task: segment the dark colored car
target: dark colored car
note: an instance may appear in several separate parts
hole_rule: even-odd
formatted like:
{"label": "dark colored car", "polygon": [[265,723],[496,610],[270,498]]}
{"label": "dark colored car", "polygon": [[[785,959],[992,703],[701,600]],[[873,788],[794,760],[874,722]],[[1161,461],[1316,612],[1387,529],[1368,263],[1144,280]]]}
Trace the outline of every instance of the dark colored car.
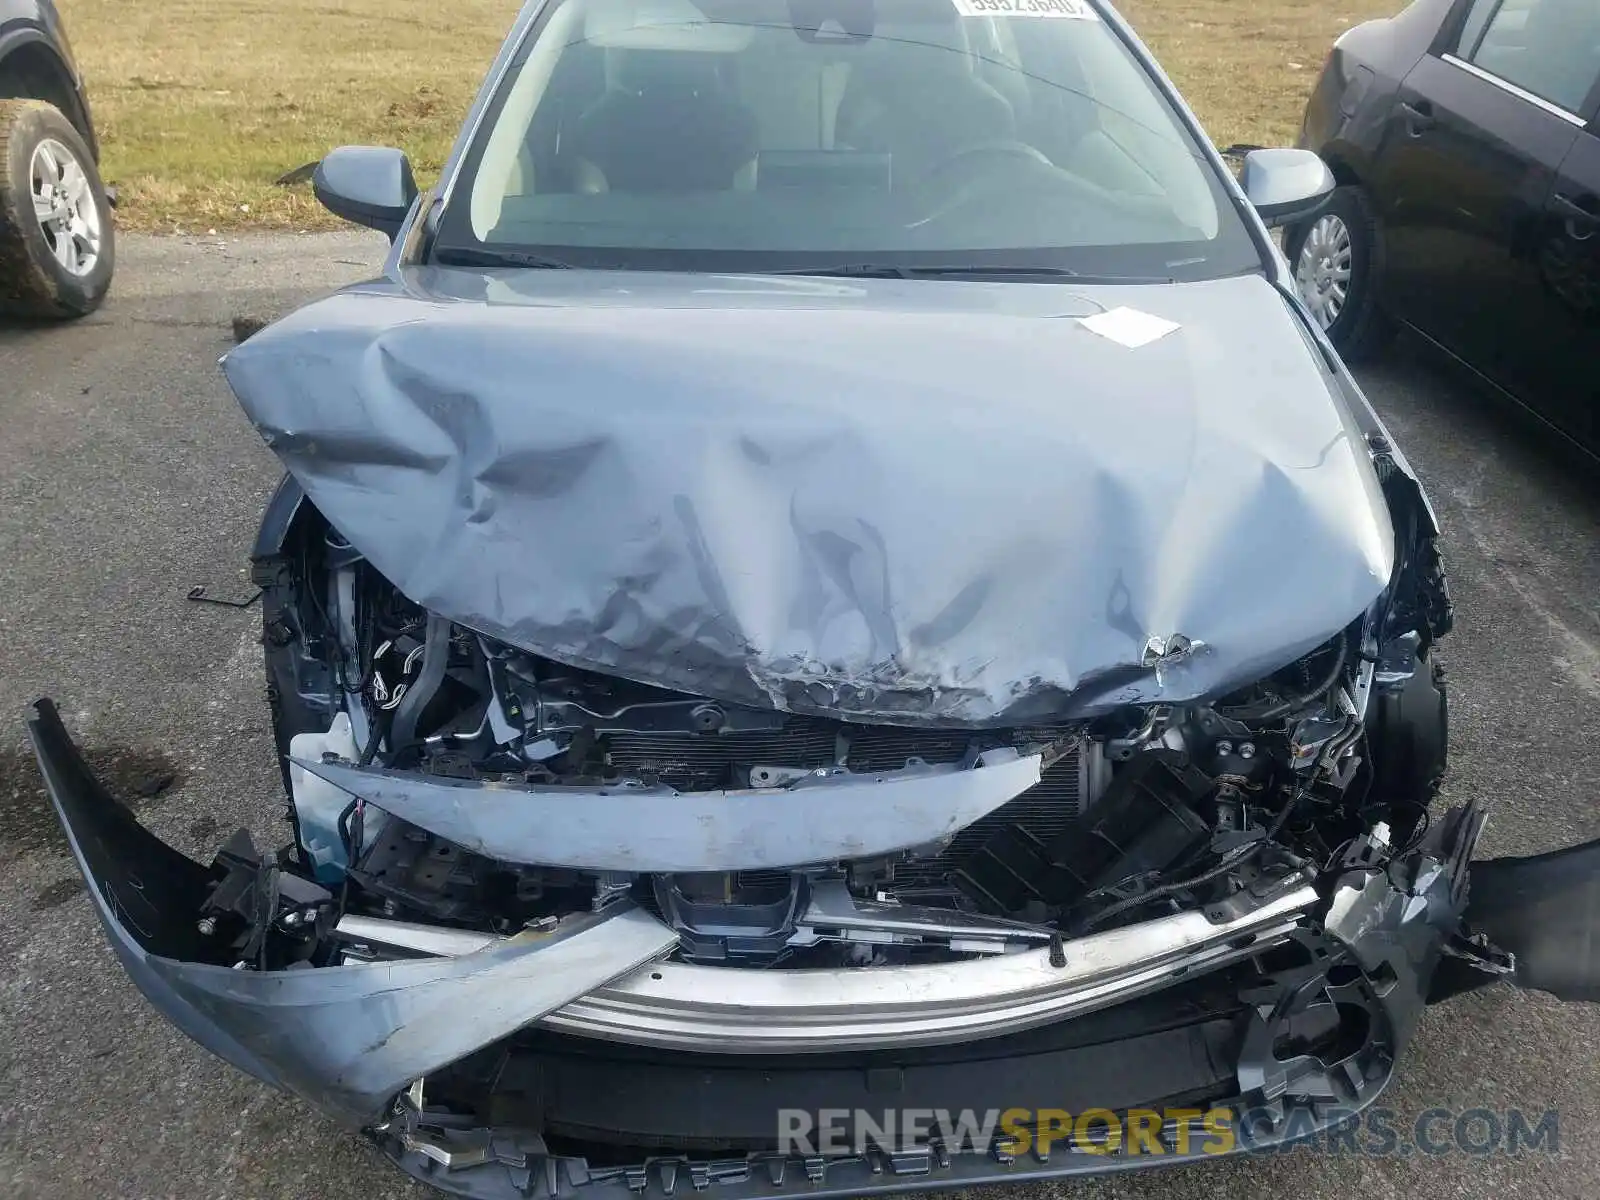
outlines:
{"label": "dark colored car", "polygon": [[1592,0],[1418,0],[1396,16],[1351,28],[1335,45],[1308,107],[1301,144],[1324,156],[1341,186],[1326,212],[1290,231],[1286,246],[1301,295],[1345,357],[1358,358],[1376,350],[1398,322],[1416,331],[1576,441],[1600,454],[1600,4]]}
{"label": "dark colored car", "polygon": [[84,87],[53,0],[0,0],[0,314],[33,318],[70,318],[89,313],[101,303],[110,285],[114,267],[114,235],[110,200],[98,172],[99,148]]}
{"label": "dark colored car", "polygon": [[384,274],[292,313],[228,353],[228,385],[289,474],[269,504],[255,548],[268,693],[293,828],[288,846],[264,852],[238,834],[206,865],[168,848],[93,779],[48,700],[30,727],[47,786],[117,956],[156,1009],[216,1054],[366,1132],[407,1171],[461,1197],[824,1196],[1023,1180],[1209,1157],[1315,1135],[1370,1103],[1389,1081],[1426,1003],[1499,978],[1573,999],[1600,998],[1600,843],[1532,860],[1473,861],[1483,812],[1434,804],[1447,759],[1447,695],[1436,648],[1454,619],[1432,511],[1413,472],[1298,296],[1266,226],[1316,212],[1335,184],[1309,150],[1257,151],[1236,180],[1124,21],[1090,0],[532,0],[511,32],[435,188],[419,194],[400,151],[343,147],[322,160],[313,182],[324,204],[393,238]]}

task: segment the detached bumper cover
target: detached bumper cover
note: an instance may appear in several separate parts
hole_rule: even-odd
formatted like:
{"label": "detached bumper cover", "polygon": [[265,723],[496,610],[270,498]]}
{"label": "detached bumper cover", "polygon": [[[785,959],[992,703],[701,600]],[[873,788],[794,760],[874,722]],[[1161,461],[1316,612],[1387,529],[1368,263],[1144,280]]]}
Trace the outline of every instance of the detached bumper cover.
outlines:
{"label": "detached bumper cover", "polygon": [[1536,856],[1490,860],[1473,864],[1467,924],[1514,958],[1513,982],[1521,988],[1547,992],[1564,1001],[1600,1002],[1600,840]]}
{"label": "detached bumper cover", "polygon": [[28,726],[46,785],[111,943],[131,979],[162,1014],[207,1049],[259,1079],[301,1096],[352,1125],[378,1123],[395,1094],[415,1080],[521,1028],[564,1003],[664,953],[677,943],[676,934],[646,912],[625,908],[569,923],[547,938],[516,938],[464,957],[270,972],[235,970],[212,960],[218,951],[194,927],[211,879],[209,871],[156,838],[94,780],[49,701],[41,701]]}

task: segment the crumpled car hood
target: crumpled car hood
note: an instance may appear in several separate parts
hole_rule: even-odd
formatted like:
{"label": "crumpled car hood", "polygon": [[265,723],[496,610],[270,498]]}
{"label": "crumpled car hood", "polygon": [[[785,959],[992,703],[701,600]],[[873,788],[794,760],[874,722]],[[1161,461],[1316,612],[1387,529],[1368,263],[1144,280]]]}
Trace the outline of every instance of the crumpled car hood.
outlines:
{"label": "crumpled car hood", "polygon": [[[1085,715],[1120,704],[1186,700],[1246,683],[1308,651],[1373,604],[1390,578],[1394,537],[1366,449],[1327,372],[1280,296],[1259,276],[1155,286],[830,279],[414,268],[309,305],[228,354],[225,374],[248,415],[326,518],[412,601],[484,634],[567,664],[741,704],[865,721],[983,727]],[[1076,319],[1122,305],[1170,319],[1182,328],[1139,349],[1094,334]],[[1148,640],[1180,634],[1201,644],[1187,659],[1157,669],[1144,663]]]}

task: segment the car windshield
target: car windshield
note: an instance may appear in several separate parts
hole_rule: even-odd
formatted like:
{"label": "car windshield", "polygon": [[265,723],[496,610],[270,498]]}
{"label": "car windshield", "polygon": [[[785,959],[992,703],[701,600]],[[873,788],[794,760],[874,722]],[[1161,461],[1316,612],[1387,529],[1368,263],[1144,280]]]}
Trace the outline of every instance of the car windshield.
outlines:
{"label": "car windshield", "polygon": [[450,193],[436,245],[440,261],[650,269],[906,274],[986,271],[1184,280],[1260,269],[1260,258],[1217,173],[1136,56],[1088,0],[550,0],[530,26],[485,113]]}

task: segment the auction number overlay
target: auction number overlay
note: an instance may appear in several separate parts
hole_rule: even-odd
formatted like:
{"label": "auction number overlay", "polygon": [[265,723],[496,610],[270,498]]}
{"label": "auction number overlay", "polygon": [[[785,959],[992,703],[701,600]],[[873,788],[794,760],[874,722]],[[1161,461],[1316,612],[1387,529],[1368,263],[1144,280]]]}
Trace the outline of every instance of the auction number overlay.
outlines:
{"label": "auction number overlay", "polygon": [[1099,20],[1099,16],[1087,0],[951,0],[959,14],[968,17],[1008,16],[1087,20]]}

